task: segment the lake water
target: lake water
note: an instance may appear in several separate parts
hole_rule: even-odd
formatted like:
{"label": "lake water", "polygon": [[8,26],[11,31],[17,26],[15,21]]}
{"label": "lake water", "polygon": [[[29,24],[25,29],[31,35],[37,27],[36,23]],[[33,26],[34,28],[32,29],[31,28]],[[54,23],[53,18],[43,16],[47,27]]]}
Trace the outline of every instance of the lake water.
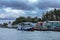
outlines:
{"label": "lake water", "polygon": [[35,32],[27,31],[19,31],[15,29],[10,29],[4,28],[0,28],[0,40],[60,40],[60,32],[56,32],[48,31],[33,31]]}

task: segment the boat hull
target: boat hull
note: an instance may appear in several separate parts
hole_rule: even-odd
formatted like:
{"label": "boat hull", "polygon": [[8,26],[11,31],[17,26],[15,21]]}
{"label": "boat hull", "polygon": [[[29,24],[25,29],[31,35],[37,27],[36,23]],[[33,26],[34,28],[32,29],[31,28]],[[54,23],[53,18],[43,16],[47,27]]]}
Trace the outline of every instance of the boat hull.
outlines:
{"label": "boat hull", "polygon": [[22,27],[22,29],[18,29],[18,30],[27,31],[34,31],[34,28],[23,29]]}
{"label": "boat hull", "polygon": [[34,31],[34,28],[31,28],[27,29],[23,29],[21,30],[30,31]]}

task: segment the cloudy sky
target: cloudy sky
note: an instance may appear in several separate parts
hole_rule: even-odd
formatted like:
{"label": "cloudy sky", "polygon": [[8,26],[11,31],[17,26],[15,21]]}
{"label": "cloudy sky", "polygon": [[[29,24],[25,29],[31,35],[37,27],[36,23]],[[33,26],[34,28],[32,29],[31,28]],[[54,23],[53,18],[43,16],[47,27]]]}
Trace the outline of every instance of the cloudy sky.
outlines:
{"label": "cloudy sky", "polygon": [[11,20],[9,19],[14,19],[20,16],[29,16],[33,17],[37,16],[38,17],[42,17],[42,13],[50,10],[56,8],[60,8],[60,0],[0,0],[0,20],[4,18],[5,19],[9,18],[7,19]]}

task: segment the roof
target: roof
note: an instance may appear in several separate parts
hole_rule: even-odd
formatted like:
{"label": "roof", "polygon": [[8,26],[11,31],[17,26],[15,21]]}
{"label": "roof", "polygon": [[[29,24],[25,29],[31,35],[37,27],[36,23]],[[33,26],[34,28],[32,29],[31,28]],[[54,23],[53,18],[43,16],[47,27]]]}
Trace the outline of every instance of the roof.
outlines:
{"label": "roof", "polygon": [[[47,21],[50,22],[60,22],[60,21]],[[45,22],[46,22],[46,21],[45,20]]]}
{"label": "roof", "polygon": [[37,22],[40,23],[44,23],[42,22]]}

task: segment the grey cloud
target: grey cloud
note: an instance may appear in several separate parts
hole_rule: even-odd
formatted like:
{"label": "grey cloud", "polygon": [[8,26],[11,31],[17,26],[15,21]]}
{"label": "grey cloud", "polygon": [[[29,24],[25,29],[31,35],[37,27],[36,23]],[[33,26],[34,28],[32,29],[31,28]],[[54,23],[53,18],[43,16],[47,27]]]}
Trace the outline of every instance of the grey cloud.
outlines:
{"label": "grey cloud", "polygon": [[45,1],[39,2],[37,6],[39,9],[43,9],[54,8],[60,8],[60,3],[58,1],[52,0],[51,1],[49,0],[48,1],[46,0]]}
{"label": "grey cloud", "polygon": [[34,9],[33,6],[28,4],[28,3],[20,1],[0,1],[0,7],[10,7],[14,9],[18,9],[25,10],[30,10]]}
{"label": "grey cloud", "polygon": [[38,8],[44,10],[44,9],[53,8],[60,8],[60,2],[56,0],[38,0],[38,2],[35,6],[35,4],[31,4],[31,5],[26,1],[28,0],[12,0],[14,1],[10,0],[12,1],[6,1],[8,0],[4,1],[5,0],[2,1],[0,0],[0,7],[10,7],[14,9],[27,10],[33,10],[34,8]]}
{"label": "grey cloud", "polygon": [[0,18],[0,20],[15,20],[17,18]]}
{"label": "grey cloud", "polygon": [[[29,16],[30,15],[30,16],[33,16],[34,15],[34,16],[39,16],[42,15],[43,12],[44,12],[44,9],[46,11],[45,9],[48,9],[48,8],[60,8],[60,2],[59,1],[55,1],[55,0],[38,0],[38,3],[37,4],[35,3],[35,4],[29,4],[26,0],[19,0],[19,1],[16,0],[16,1],[2,1],[0,0],[0,8],[3,8],[3,7],[10,7],[14,9],[24,10],[24,11],[27,11],[27,10],[30,11],[30,12],[27,12],[24,15],[21,16]],[[37,12],[37,14],[34,14],[31,12],[33,9],[35,10],[36,9]],[[0,13],[1,13],[5,11],[2,11],[0,10],[1,11]],[[39,9],[38,11],[37,9]],[[42,12],[40,10],[42,10]],[[36,9],[36,8],[38,8]],[[31,14],[32,13],[32,14]],[[12,17],[11,18],[12,18]]]}

